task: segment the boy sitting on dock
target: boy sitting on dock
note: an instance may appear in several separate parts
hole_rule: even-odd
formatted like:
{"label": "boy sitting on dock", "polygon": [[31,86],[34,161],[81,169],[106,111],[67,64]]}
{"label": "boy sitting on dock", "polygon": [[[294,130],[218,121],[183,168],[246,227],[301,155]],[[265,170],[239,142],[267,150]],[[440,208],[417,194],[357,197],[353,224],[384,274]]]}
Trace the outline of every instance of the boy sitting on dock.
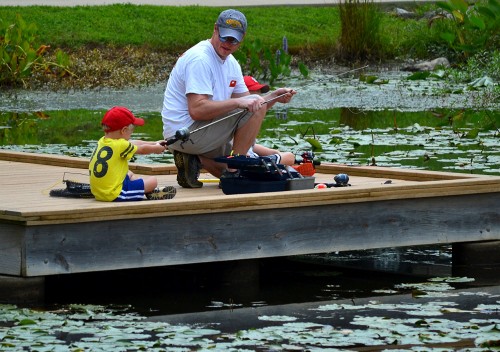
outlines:
{"label": "boy sitting on dock", "polygon": [[[268,156],[278,164],[282,164],[290,166],[295,163],[295,155],[290,152],[282,152],[278,150],[266,147],[260,144],[255,143],[248,151],[247,156],[251,157]],[[261,94],[269,92],[270,88],[269,85],[260,83],[252,76],[244,76],[244,81],[251,95],[252,94]]]}
{"label": "boy sitting on dock", "polygon": [[144,154],[161,153],[165,151],[167,147],[157,142],[150,142],[130,139],[135,127],[144,125],[144,119],[135,117],[131,111],[125,107],[117,106],[107,111],[101,122],[105,135],[99,140],[96,148],[91,157],[89,167],[91,192],[98,201],[135,201],[144,199],[144,195],[148,199],[152,200],[171,199],[176,195],[176,188],[169,186],[162,189],[157,188],[158,182],[156,176],[149,176],[139,177],[129,170],[128,161],[136,154]]}

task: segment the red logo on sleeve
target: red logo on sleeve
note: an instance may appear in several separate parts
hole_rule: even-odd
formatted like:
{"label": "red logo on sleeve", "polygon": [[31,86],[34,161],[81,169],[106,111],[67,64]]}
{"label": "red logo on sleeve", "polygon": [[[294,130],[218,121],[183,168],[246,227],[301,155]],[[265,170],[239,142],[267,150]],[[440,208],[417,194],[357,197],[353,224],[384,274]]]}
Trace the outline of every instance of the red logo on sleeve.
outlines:
{"label": "red logo on sleeve", "polygon": [[231,87],[235,87],[237,82],[236,80],[231,80],[229,87],[230,86]]}

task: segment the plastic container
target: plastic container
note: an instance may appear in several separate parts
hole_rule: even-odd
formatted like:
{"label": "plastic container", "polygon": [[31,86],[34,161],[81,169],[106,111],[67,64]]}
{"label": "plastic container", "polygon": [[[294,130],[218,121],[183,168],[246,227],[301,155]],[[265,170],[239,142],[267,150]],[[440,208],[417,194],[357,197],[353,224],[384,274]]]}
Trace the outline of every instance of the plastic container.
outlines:
{"label": "plastic container", "polygon": [[299,165],[294,165],[293,168],[298,171],[301,175],[306,176],[313,176],[315,173],[315,168],[312,162],[310,163],[302,163]]}
{"label": "plastic container", "polygon": [[245,178],[221,178],[220,182],[223,193],[227,195],[234,194],[258,193],[263,192],[270,192],[285,191],[287,186],[287,180],[270,181],[268,180],[253,180]]}
{"label": "plastic container", "polygon": [[286,190],[297,190],[314,189],[315,185],[315,177],[305,177],[301,178],[287,179],[286,186]]}

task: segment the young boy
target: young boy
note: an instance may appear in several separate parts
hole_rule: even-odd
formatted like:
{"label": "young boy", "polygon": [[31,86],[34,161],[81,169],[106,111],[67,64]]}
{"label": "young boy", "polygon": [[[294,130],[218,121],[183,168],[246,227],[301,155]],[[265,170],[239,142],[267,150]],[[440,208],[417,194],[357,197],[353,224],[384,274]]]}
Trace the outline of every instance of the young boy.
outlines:
{"label": "young boy", "polygon": [[[295,163],[295,155],[290,152],[284,152],[266,147],[260,144],[255,143],[249,150],[247,153],[247,156],[252,157],[267,156],[273,159],[277,164],[281,164],[290,166]],[[259,94],[266,93],[270,90],[269,85],[259,83],[254,77],[250,76],[244,76],[244,82],[248,89],[251,94]]]}
{"label": "young boy", "polygon": [[157,178],[153,176],[138,177],[129,170],[128,161],[136,154],[144,154],[161,153],[165,151],[166,147],[159,143],[134,140],[130,140],[134,127],[144,125],[144,119],[135,117],[131,111],[124,107],[118,106],[107,111],[101,122],[105,135],[99,140],[96,148],[91,157],[89,167],[91,192],[98,201],[134,201],[146,198],[156,200],[173,198],[177,192],[173,186],[164,187],[161,191],[157,187]]}
{"label": "young boy", "polygon": [[249,150],[247,153],[247,157],[253,157],[266,156],[272,159],[277,164],[281,164],[290,166],[294,165],[295,161],[295,155],[290,152],[282,152],[278,150],[266,147],[260,144],[255,143]]}

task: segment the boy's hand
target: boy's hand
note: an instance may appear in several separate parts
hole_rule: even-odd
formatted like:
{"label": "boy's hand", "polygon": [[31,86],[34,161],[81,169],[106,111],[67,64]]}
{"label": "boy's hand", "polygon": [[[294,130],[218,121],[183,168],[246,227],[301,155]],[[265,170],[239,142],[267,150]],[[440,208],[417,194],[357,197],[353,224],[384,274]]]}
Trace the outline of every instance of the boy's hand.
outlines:
{"label": "boy's hand", "polygon": [[164,142],[164,141],[160,142],[157,142],[155,145],[157,152],[158,153],[162,153],[167,150],[167,145],[163,143],[162,142]]}

